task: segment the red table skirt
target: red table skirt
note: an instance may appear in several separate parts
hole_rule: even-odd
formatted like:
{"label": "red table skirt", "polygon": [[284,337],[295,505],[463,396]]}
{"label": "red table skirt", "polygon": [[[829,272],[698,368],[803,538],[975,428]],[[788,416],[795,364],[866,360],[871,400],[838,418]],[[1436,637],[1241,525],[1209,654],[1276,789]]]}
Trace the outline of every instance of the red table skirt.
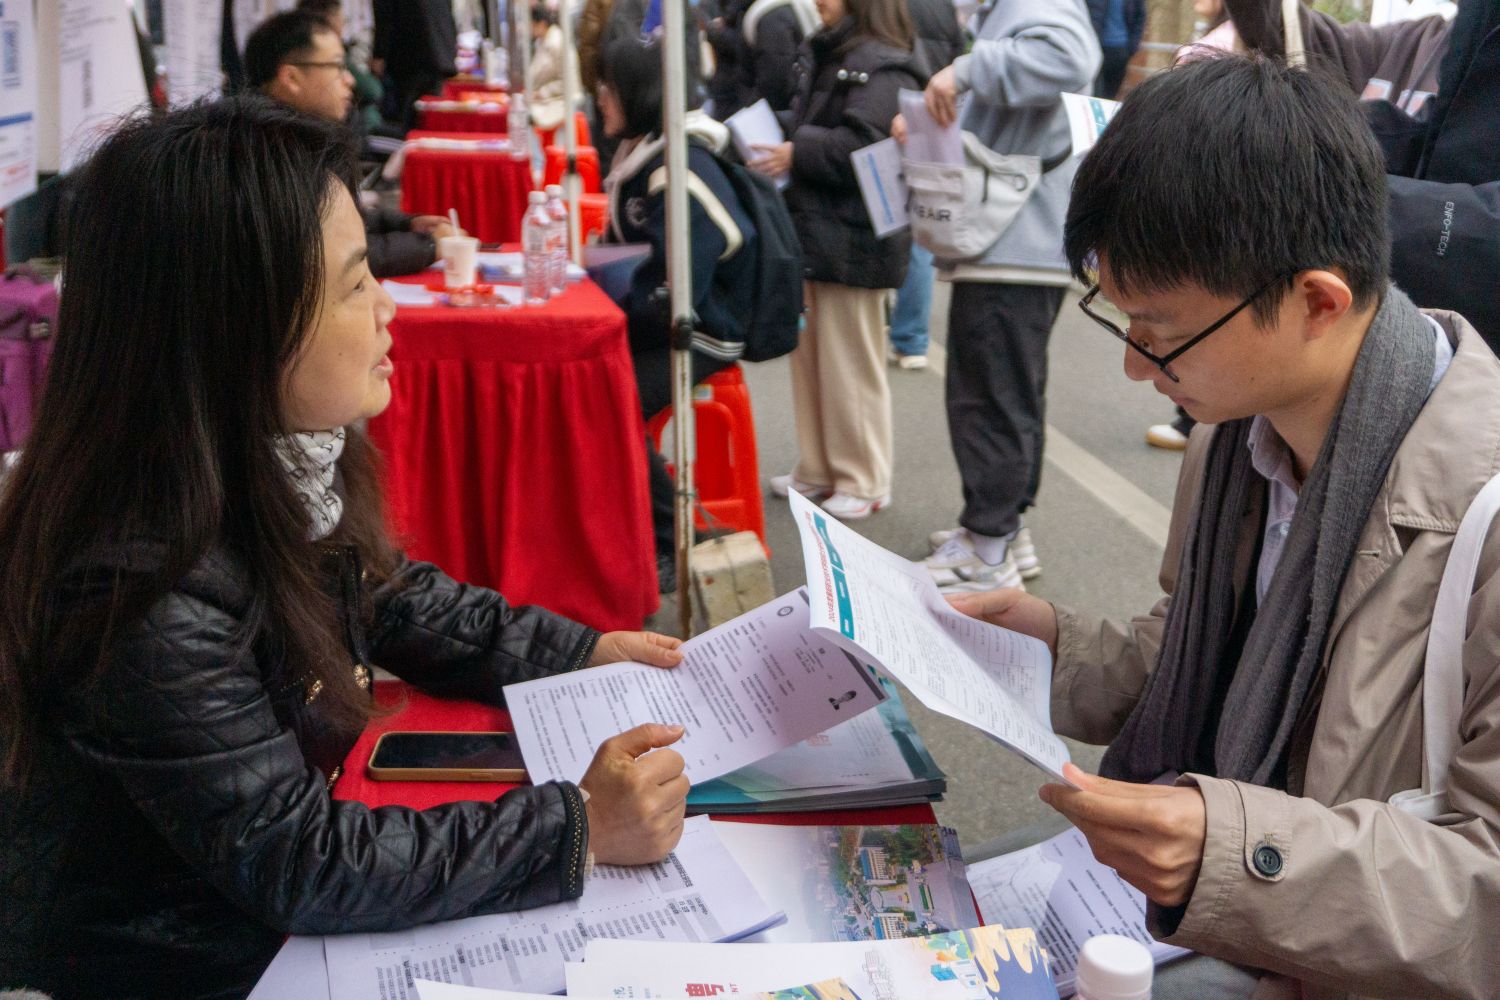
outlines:
{"label": "red table skirt", "polygon": [[[471,702],[442,701],[399,682],[377,683],[377,700],[383,707],[402,706],[395,714],[374,719],[368,726],[345,762],[344,773],[334,787],[334,798],[361,802],[373,807],[392,805],[425,808],[455,801],[492,801],[515,786],[507,783],[466,782],[404,782],[374,781],[367,776],[366,765],[380,734],[394,730],[438,731],[511,730],[509,712]],[[743,815],[722,817],[736,821],[796,825],[868,825],[929,824],[937,822],[931,805],[923,804],[872,810]]]}
{"label": "red table skirt", "polygon": [[[515,603],[538,604],[603,630],[637,629],[659,604],[649,506],[644,433],[623,315],[596,285],[582,281],[542,307],[486,308],[400,307],[390,328],[394,337],[391,405],[369,425],[370,436],[386,457],[386,492],[395,526],[412,557],[433,561],[456,578],[499,590]],[[429,273],[418,278],[437,288],[442,275]]]}
{"label": "red table skirt", "polygon": [[529,160],[513,158],[508,152],[493,150],[455,150],[412,147],[407,149],[401,180],[401,209],[408,213],[446,215],[449,208],[457,209],[463,228],[486,244],[515,242],[520,240],[521,221],[533,183]]}
{"label": "red table skirt", "polygon": [[460,132],[507,132],[507,112],[503,110],[477,110],[418,109],[418,128],[425,130]]}
{"label": "red table skirt", "polygon": [[489,84],[478,78],[455,77],[444,82],[441,97],[448,100],[454,100],[463,99],[464,94],[470,92],[496,94],[504,94],[509,91],[505,84]]}

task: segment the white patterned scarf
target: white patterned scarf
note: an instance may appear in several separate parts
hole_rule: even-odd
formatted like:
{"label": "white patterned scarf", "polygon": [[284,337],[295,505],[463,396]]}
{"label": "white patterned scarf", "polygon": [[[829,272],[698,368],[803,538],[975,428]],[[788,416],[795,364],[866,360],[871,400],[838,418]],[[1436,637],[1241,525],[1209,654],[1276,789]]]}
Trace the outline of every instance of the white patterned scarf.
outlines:
{"label": "white patterned scarf", "polygon": [[345,446],[346,432],[343,427],[328,431],[300,432],[279,438],[275,449],[310,520],[309,541],[318,541],[332,533],[339,523],[342,513],[342,499],[333,488],[337,462]]}

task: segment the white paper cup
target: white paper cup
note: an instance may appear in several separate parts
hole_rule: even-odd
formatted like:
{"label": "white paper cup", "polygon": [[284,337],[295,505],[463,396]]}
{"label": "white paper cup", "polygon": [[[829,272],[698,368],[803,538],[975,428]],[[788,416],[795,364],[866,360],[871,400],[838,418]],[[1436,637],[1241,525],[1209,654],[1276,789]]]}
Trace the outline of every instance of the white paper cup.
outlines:
{"label": "white paper cup", "polygon": [[467,236],[448,236],[439,240],[439,252],[444,264],[445,286],[449,289],[458,289],[471,287],[476,283],[477,277],[479,242],[478,238]]}

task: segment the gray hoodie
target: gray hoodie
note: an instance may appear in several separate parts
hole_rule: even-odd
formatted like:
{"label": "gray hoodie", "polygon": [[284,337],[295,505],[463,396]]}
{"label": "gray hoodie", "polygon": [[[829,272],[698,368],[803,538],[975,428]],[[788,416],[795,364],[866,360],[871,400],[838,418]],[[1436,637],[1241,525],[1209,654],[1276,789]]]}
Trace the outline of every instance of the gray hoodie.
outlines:
{"label": "gray hoodie", "polygon": [[[971,52],[954,61],[954,73],[963,102],[959,124],[998,153],[1037,155],[1048,161],[1069,147],[1070,132],[1060,93],[1090,93],[1101,62],[1101,53],[1084,0],[989,0],[976,11],[970,27],[975,39]],[[938,262],[946,278],[952,280],[1064,285],[1070,280],[1062,246],[1063,229],[1077,158],[1072,158],[1045,175],[1010,227],[980,259],[960,264]]]}

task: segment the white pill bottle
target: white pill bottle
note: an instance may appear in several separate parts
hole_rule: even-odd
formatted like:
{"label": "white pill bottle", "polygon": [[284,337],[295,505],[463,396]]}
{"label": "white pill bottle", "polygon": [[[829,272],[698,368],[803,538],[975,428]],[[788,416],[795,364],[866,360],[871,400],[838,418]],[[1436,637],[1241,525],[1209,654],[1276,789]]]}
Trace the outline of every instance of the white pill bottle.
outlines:
{"label": "white pill bottle", "polygon": [[1077,1000],[1150,1000],[1153,974],[1152,956],[1146,947],[1137,941],[1120,935],[1099,935],[1088,940],[1081,951],[1075,987]]}

